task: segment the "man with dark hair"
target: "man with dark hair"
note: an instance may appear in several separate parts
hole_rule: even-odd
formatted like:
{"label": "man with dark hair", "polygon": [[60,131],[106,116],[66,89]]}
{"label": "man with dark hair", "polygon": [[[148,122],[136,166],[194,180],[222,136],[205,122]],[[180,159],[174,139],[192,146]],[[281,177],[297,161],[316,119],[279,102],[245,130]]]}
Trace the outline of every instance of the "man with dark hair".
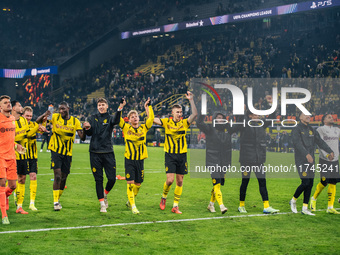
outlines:
{"label": "man with dark hair", "polygon": [[[97,101],[97,105],[98,113],[93,115],[85,122],[83,124],[84,131],[86,135],[91,136],[90,147],[89,146],[91,168],[95,180],[97,197],[100,204],[100,212],[107,213],[108,203],[107,196],[115,184],[116,178],[116,164],[112,141],[112,133],[115,125],[119,124],[122,109],[126,103],[124,99],[122,101],[114,117],[108,113],[108,105],[107,100],[103,98],[99,98]],[[108,180],[105,189],[103,187],[103,167]]]}
{"label": "man with dark hair", "polygon": [[26,174],[28,174],[28,162],[27,158],[28,140],[27,138],[29,129],[28,123],[26,119],[22,116],[23,112],[23,106],[16,100],[11,101],[12,109],[12,115],[14,116],[15,120],[16,129],[15,134],[15,142],[21,145],[25,149],[25,153],[20,153],[16,152],[17,168],[18,180],[17,187],[15,191],[15,199],[17,207],[16,213],[25,214],[29,213],[23,210],[22,205],[24,200],[25,190],[25,184]]}
{"label": "man with dark hair", "polygon": [[[52,134],[48,149],[51,150],[51,167],[54,171],[53,193],[54,205],[54,210],[59,212],[62,208],[59,200],[64,190],[67,178],[70,171],[72,159],[72,153],[73,145],[75,137],[75,133],[77,132],[81,140],[85,140],[86,136],[83,131],[79,120],[69,114],[70,107],[67,102],[61,102],[59,105],[59,113],[53,113],[51,121],[53,133]],[[45,117],[47,117],[51,114],[50,111],[46,111],[44,114],[39,117],[36,121],[37,123],[41,123]]]}
{"label": "man with dark hair", "polygon": [[190,102],[192,113],[187,119],[182,119],[182,107],[176,104],[172,108],[172,114],[173,118],[155,118],[154,123],[161,126],[165,129],[165,141],[164,145],[165,157],[165,161],[166,181],[163,186],[163,192],[160,204],[160,209],[165,210],[166,199],[176,174],[176,185],[172,212],[178,214],[183,214],[179,210],[178,205],[182,192],[184,175],[188,173],[187,158],[187,148],[186,133],[191,124],[197,116],[197,111],[192,93],[188,91],[186,97]]}
{"label": "man with dark hair", "polygon": [[[10,224],[7,214],[6,210],[8,210],[8,198],[16,188],[17,173],[16,160],[15,150],[21,153],[25,153],[25,149],[19,144],[15,144],[15,117],[11,115],[12,107],[9,96],[3,95],[0,98],[0,128],[3,132],[0,132],[0,207],[2,215],[2,224]],[[6,188],[6,181],[8,181],[8,185]]]}
{"label": "man with dark hair", "polygon": [[322,122],[323,126],[319,127],[317,131],[320,135],[321,139],[331,148],[334,153],[334,159],[330,160],[327,156],[327,152],[319,148],[319,163],[318,165],[320,169],[320,181],[317,186],[314,194],[311,199],[310,207],[311,211],[316,211],[316,202],[317,198],[324,188],[328,185],[328,204],[327,213],[334,214],[340,214],[337,210],[334,209],[334,205],[336,190],[336,184],[339,179],[339,147],[340,131],[339,127],[334,127],[334,120],[331,114],[325,114],[322,118]]}
{"label": "man with dark hair", "polygon": [[305,215],[309,215],[314,216],[315,214],[311,213],[308,209],[308,205],[310,197],[314,179],[315,173],[314,165],[315,161],[314,153],[315,145],[317,145],[323,150],[327,152],[327,156],[330,161],[332,161],[334,157],[334,154],[330,147],[321,139],[319,132],[317,132],[309,125],[310,121],[310,116],[305,114],[301,112],[299,115],[300,122],[297,126],[292,129],[292,134],[294,149],[295,163],[301,180],[301,184],[297,188],[292,199],[291,198],[290,203],[291,209],[293,213],[297,213],[296,202],[299,196],[304,192],[303,207],[301,213]]}
{"label": "man with dark hair", "polygon": [[[262,126],[258,127],[255,125],[260,125],[262,120],[260,121],[260,116],[253,113],[247,110],[244,122],[244,126],[239,124],[234,126],[229,129],[229,133],[240,131],[240,154],[239,161],[241,165],[242,181],[240,188],[240,203],[238,209],[239,213],[246,213],[245,204],[246,193],[252,170],[255,174],[259,184],[259,189],[262,199],[264,208],[262,213],[269,214],[273,214],[279,212],[279,210],[275,209],[269,205],[269,198],[266,183],[266,175],[262,168],[266,160],[266,134],[265,130],[271,123],[271,121],[263,121]],[[268,119],[275,119],[276,114],[275,112],[268,116]]]}
{"label": "man with dark hair", "polygon": [[212,180],[213,188],[211,192],[211,197],[210,202],[207,208],[210,212],[215,212],[214,202],[217,200],[222,214],[226,213],[228,209],[224,205],[222,197],[221,186],[223,186],[225,182],[225,172],[216,170],[217,166],[219,166],[221,170],[225,167],[230,167],[231,163],[232,148],[231,143],[231,137],[227,130],[227,126],[221,121],[226,119],[226,115],[223,113],[218,111],[213,114],[213,120],[215,123],[208,125],[204,123],[204,115],[199,115],[199,116],[196,122],[198,128],[205,133],[206,137],[206,166],[210,171],[211,176]]}

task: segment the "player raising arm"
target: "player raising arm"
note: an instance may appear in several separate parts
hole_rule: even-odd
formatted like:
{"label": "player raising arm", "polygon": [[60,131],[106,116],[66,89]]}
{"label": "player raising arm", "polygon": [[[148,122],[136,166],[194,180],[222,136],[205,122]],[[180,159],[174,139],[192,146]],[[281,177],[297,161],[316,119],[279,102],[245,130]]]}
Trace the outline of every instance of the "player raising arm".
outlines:
{"label": "player raising arm", "polygon": [[[90,147],[89,146],[91,168],[95,181],[97,197],[100,204],[100,212],[106,213],[108,206],[108,195],[114,186],[116,181],[116,164],[115,155],[113,150],[112,135],[113,129],[115,125],[119,124],[122,109],[126,102],[122,101],[115,115],[113,116],[108,113],[108,101],[104,98],[99,98],[97,101],[97,105],[98,113],[93,115],[85,122],[83,124],[85,134],[91,136]],[[107,178],[107,181],[105,191],[103,185],[103,167]]]}
{"label": "player raising arm", "polygon": [[150,104],[150,97],[144,104],[145,109],[147,113],[148,117],[145,124],[139,125],[139,116],[137,110],[131,110],[128,114],[129,123],[125,123],[122,117],[119,124],[124,134],[125,146],[125,175],[127,182],[127,193],[128,199],[127,206],[131,209],[133,214],[140,214],[135,204],[135,198],[138,193],[142,183],[144,180],[144,159],[148,158],[146,143],[146,135],[148,131],[152,126],[154,119],[154,115],[152,107]]}
{"label": "player raising arm", "polygon": [[31,121],[33,114],[33,110],[30,106],[25,106],[23,110],[23,116],[27,121],[28,126],[27,139],[27,156],[28,170],[25,175],[21,176],[19,179],[19,183],[23,183],[25,186],[26,179],[26,175],[29,174],[30,180],[30,204],[29,209],[34,210],[32,211],[37,211],[37,208],[35,206],[35,200],[37,188],[37,173],[38,169],[37,160],[37,153],[36,134],[38,131],[42,132],[46,130],[45,126],[40,125],[35,122]]}
{"label": "player raising arm", "polygon": [[197,112],[192,93],[188,91],[186,97],[190,103],[192,114],[186,119],[182,119],[182,106],[177,104],[173,105],[171,110],[173,118],[155,118],[154,123],[161,126],[165,129],[165,141],[164,145],[165,157],[165,161],[166,181],[163,187],[163,192],[160,204],[160,209],[164,211],[167,197],[176,174],[176,187],[174,193],[174,201],[172,211],[173,213],[182,214],[179,210],[178,205],[182,192],[184,175],[188,173],[187,158],[187,147],[186,134],[187,130],[197,116]]}
{"label": "player raising arm", "polygon": [[[61,102],[59,105],[59,113],[54,113],[52,116],[52,120],[50,121],[53,127],[52,130],[53,132],[50,141],[48,149],[51,150],[51,167],[54,171],[53,193],[54,203],[54,211],[60,211],[62,207],[61,206],[59,200],[64,190],[67,178],[70,171],[71,164],[72,160],[72,155],[73,145],[75,137],[75,133],[77,132],[81,140],[85,140],[86,136],[82,129],[80,122],[76,117],[70,116],[69,112],[70,108],[67,102]],[[36,122],[41,123],[43,119],[51,114],[48,110],[43,115],[38,118]]]}

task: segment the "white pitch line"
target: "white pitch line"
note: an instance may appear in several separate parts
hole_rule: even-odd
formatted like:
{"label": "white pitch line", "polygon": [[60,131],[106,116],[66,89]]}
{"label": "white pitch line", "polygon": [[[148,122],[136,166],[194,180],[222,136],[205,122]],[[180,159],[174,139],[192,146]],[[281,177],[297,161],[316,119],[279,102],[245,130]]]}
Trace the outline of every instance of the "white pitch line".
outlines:
{"label": "white pitch line", "polygon": [[[274,215],[266,214],[252,214],[248,215],[243,215],[227,216],[211,217],[203,218],[181,219],[174,220],[154,221],[137,222],[125,223],[108,224],[96,226],[88,226],[66,227],[54,228],[36,229],[22,230],[6,231],[0,232],[0,234],[22,233],[37,232],[43,232],[61,230],[87,229],[91,228],[95,228],[114,227],[119,226],[140,225],[150,224],[169,223],[185,222],[198,221],[210,220],[223,219],[238,218],[257,217],[272,216]],[[277,215],[281,215],[294,214],[291,212],[282,212],[280,213],[275,214]],[[324,210],[316,210],[319,211],[326,211]]]}

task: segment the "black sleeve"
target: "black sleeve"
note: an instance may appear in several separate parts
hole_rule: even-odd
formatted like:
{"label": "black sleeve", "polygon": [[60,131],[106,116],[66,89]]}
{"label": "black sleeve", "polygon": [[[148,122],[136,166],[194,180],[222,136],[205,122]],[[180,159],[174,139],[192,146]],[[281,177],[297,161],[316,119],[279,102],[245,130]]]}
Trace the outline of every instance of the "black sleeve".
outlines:
{"label": "black sleeve", "polygon": [[309,153],[303,145],[303,142],[298,128],[294,128],[291,133],[292,135],[292,139],[294,147],[298,152],[306,157]]}
{"label": "black sleeve", "polygon": [[207,133],[209,132],[209,126],[204,123],[204,117],[206,117],[200,114],[199,115],[196,121],[197,128],[198,127],[202,132]]}
{"label": "black sleeve", "polygon": [[121,111],[117,111],[114,116],[112,120],[112,126],[119,124],[121,116]]}
{"label": "black sleeve", "polygon": [[[264,128],[265,129],[270,125],[271,125],[273,121],[264,121],[263,129]],[[273,113],[268,116],[268,119],[275,119],[276,117],[276,111],[273,112]]]}
{"label": "black sleeve", "polygon": [[88,136],[92,136],[93,132],[93,126],[92,128],[93,122],[93,115],[89,117],[88,122],[90,123],[91,127],[91,128],[87,130],[85,129],[83,129],[85,134]]}
{"label": "black sleeve", "polygon": [[[229,121],[229,125],[226,126],[226,128],[227,130],[230,135],[237,132],[241,131],[244,127],[242,124],[233,124],[232,128],[230,125],[230,120]],[[236,116],[236,122],[243,122],[245,119],[247,123],[247,121],[246,117],[244,117],[242,115]],[[231,119],[232,118],[234,117],[229,118]]]}

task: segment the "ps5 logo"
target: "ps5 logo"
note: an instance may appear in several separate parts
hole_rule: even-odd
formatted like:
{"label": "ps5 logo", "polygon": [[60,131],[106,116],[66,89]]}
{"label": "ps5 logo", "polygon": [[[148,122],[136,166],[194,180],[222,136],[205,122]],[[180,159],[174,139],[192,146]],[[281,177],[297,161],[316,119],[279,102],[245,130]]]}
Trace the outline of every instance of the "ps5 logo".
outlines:
{"label": "ps5 logo", "polygon": [[311,6],[309,7],[313,9],[320,7],[328,6],[332,5],[332,0],[328,0],[326,1],[320,1],[316,3],[317,2],[313,2]]}
{"label": "ps5 logo", "polygon": [[[296,106],[299,109],[306,115],[311,115],[311,113],[302,105],[308,102],[311,98],[311,93],[307,89],[295,87],[281,87],[281,115],[286,117],[286,106],[291,104]],[[215,89],[225,89],[229,90],[232,94],[233,102],[233,115],[244,115],[244,95],[241,89],[235,85],[227,84],[214,84],[213,87],[209,85],[203,84],[203,85],[207,86],[216,94],[222,106],[221,98]],[[274,112],[277,108],[278,104],[278,89],[275,87],[272,88],[272,104],[270,109],[266,110],[258,110],[254,108],[253,101],[253,88],[248,86],[247,91],[247,104],[250,111],[254,114],[262,116],[269,115]],[[207,112],[207,94],[203,93],[201,96],[201,114],[206,116]],[[298,93],[303,94],[306,96],[302,98],[287,98],[288,93]],[[211,95],[209,91],[205,90],[209,95]]]}

